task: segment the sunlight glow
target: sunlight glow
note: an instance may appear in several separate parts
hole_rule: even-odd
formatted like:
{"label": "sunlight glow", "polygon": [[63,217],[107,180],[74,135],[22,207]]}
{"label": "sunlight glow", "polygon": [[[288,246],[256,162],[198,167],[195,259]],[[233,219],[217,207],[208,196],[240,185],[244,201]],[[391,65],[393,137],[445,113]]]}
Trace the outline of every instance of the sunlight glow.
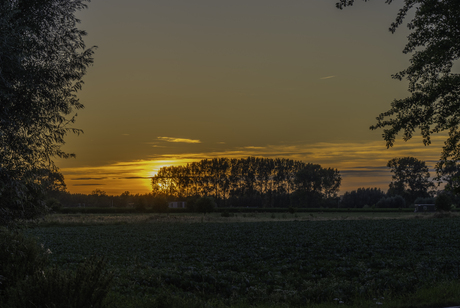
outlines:
{"label": "sunlight glow", "polygon": [[202,160],[222,157],[233,158],[243,158],[251,156],[273,158],[285,158],[320,164],[324,167],[338,168],[342,175],[342,182],[340,193],[361,187],[377,187],[386,190],[391,179],[391,175],[386,167],[387,161],[395,157],[413,156],[423,160],[432,168],[438,159],[444,139],[442,136],[435,136],[432,141],[432,145],[425,148],[418,137],[406,143],[402,142],[397,143],[394,148],[386,149],[383,141],[375,141],[364,143],[322,143],[299,145],[268,145],[264,147],[249,146],[227,151],[204,153],[193,153],[166,155],[160,155],[154,159],[115,163],[101,166],[72,168],[62,168],[61,171],[64,175],[68,190],[73,193],[88,193],[97,188],[105,191],[109,194],[118,195],[125,191],[133,193],[149,193],[152,189],[150,180],[162,167],[184,165],[188,163]]}

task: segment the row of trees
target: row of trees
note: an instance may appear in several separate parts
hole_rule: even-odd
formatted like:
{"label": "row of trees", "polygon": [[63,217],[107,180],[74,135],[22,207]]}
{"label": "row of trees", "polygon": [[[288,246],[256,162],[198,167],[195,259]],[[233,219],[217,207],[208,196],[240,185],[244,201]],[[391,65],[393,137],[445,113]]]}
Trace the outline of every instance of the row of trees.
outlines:
{"label": "row of trees", "polygon": [[331,168],[323,168],[319,165],[284,159],[271,159],[250,157],[245,159],[235,159],[221,158],[201,161],[183,166],[162,167],[157,175],[152,178],[153,192],[146,194],[130,194],[127,190],[119,196],[110,196],[102,190],[96,189],[90,194],[71,194],[65,191],[64,178],[58,173],[48,175],[49,183],[47,187],[48,197],[58,199],[58,202],[66,206],[76,206],[156,208],[161,211],[165,210],[168,201],[187,201],[190,206],[201,197],[212,197],[218,206],[251,207],[331,207],[360,208],[367,206],[388,207],[403,207],[413,205],[418,199],[432,200],[438,193],[434,180],[445,181],[444,191],[450,194],[451,199],[456,199],[457,189],[460,178],[460,165],[451,165],[434,179],[430,177],[429,169],[425,162],[412,157],[394,158],[387,163],[393,175],[387,193],[379,188],[360,188],[344,194],[340,201],[337,195],[341,180],[340,172]]}
{"label": "row of trees", "polygon": [[[392,180],[386,193],[377,188],[360,188],[350,192],[346,192],[341,201],[341,207],[354,207],[361,208],[367,205],[370,206],[374,205],[378,207],[402,207],[411,205],[415,203],[433,203],[436,195],[442,194],[447,195],[452,202],[457,203],[460,184],[460,164],[453,162],[448,163],[437,169],[437,176],[433,178],[430,177],[429,169],[425,162],[412,157],[403,157],[390,160],[387,164],[392,173]],[[437,191],[436,189],[441,183],[445,183],[443,191]]]}
{"label": "row of trees", "polygon": [[212,196],[219,206],[259,206],[263,207],[284,206],[295,204],[302,204],[308,207],[318,206],[322,202],[336,198],[341,182],[341,177],[338,170],[330,168],[324,168],[319,165],[287,159],[277,159],[249,157],[241,159],[218,158],[214,159],[206,159],[199,162],[190,163],[185,166],[177,166],[163,167],[152,179],[152,193],[156,196],[162,195],[171,198],[184,199],[199,196]]}

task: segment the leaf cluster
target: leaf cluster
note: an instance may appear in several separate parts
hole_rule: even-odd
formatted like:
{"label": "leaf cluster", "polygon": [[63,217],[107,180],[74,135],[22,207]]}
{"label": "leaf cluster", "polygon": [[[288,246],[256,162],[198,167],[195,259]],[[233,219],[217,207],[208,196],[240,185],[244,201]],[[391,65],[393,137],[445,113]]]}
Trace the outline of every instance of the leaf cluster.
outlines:
{"label": "leaf cluster", "polygon": [[[390,109],[377,117],[377,122],[371,129],[383,128],[383,137],[386,142],[387,148],[393,146],[398,133],[403,132],[404,141],[411,139],[416,130],[420,130],[425,145],[431,144],[431,134],[445,131],[449,131],[449,136],[444,146],[441,161],[445,161],[451,158],[456,160],[460,158],[460,132],[458,128],[460,119],[460,75],[453,72],[454,64],[458,62],[460,55],[460,23],[458,17],[460,13],[460,4],[455,0],[405,0],[404,4],[390,28],[390,32],[395,32],[398,26],[402,24],[410,10],[414,10],[414,17],[406,24],[411,31],[403,52],[412,54],[409,67],[393,75],[393,78],[400,80],[406,79],[409,83],[410,96],[402,99],[397,99],[392,102]],[[336,5],[341,9],[354,4],[354,0],[341,0]],[[394,1],[391,0],[384,1],[389,4]]]}
{"label": "leaf cluster", "polygon": [[25,0],[19,1],[8,0],[0,2],[0,188],[0,198],[11,205],[5,210],[5,204],[1,204],[0,211],[12,213],[13,217],[26,215],[21,207],[29,207],[31,199],[36,199],[40,189],[38,180],[41,170],[57,171],[53,161],[54,157],[68,158],[75,156],[61,150],[65,135],[70,132],[77,133],[82,132],[71,126],[75,119],[74,111],[83,108],[75,94],[81,89],[83,83],[82,79],[88,66],[92,64],[94,48],[86,48],[83,39],[86,33],[77,27],[79,21],[75,16],[75,12],[86,7],[85,0],[47,0],[41,1]]}

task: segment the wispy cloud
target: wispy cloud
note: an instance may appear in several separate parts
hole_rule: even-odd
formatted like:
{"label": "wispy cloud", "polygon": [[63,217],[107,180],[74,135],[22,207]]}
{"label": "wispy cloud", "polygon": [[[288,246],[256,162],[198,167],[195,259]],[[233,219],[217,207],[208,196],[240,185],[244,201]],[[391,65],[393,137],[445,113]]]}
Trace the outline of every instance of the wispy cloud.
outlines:
{"label": "wispy cloud", "polygon": [[169,137],[158,137],[158,139],[166,142],[179,143],[201,143],[201,141],[196,139],[179,138]]}
{"label": "wispy cloud", "polygon": [[108,178],[106,177],[81,177],[79,178],[73,178],[70,180],[85,180],[83,181],[92,180],[104,180]]}
{"label": "wispy cloud", "polygon": [[387,161],[395,157],[412,156],[425,161],[432,168],[439,157],[440,151],[445,137],[437,136],[432,139],[432,146],[424,147],[419,137],[407,142],[397,142],[393,148],[386,149],[383,141],[322,143],[302,144],[289,144],[258,146],[238,147],[209,152],[181,152],[153,155],[142,160],[117,162],[99,166],[71,168],[62,168],[61,171],[67,179],[66,184],[71,192],[89,193],[95,182],[99,182],[108,194],[119,194],[124,191],[128,190],[133,193],[145,193],[151,191],[151,184],[150,177],[154,176],[162,167],[183,165],[205,159],[222,157],[235,158],[245,158],[251,156],[270,158],[284,158],[319,164],[324,167],[336,168],[342,173],[341,193],[360,187],[378,187],[386,190],[391,180],[391,174],[386,166]]}
{"label": "wispy cloud", "polygon": [[321,80],[330,79],[338,76],[334,75],[330,75],[332,76],[328,76],[320,78],[319,79]]}
{"label": "wispy cloud", "polygon": [[258,150],[265,149],[265,147],[251,146],[247,146],[243,148],[245,149],[254,150]]}

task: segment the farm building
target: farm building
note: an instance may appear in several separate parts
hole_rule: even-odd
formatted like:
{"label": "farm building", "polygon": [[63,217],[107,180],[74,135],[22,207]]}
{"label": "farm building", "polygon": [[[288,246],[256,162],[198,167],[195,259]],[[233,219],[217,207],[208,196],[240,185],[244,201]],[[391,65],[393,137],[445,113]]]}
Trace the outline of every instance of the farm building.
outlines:
{"label": "farm building", "polygon": [[414,212],[435,212],[436,208],[435,209],[435,204],[415,204],[415,208]]}
{"label": "farm building", "polygon": [[186,208],[186,202],[184,201],[172,201],[174,202],[169,202],[168,207],[169,208]]}

